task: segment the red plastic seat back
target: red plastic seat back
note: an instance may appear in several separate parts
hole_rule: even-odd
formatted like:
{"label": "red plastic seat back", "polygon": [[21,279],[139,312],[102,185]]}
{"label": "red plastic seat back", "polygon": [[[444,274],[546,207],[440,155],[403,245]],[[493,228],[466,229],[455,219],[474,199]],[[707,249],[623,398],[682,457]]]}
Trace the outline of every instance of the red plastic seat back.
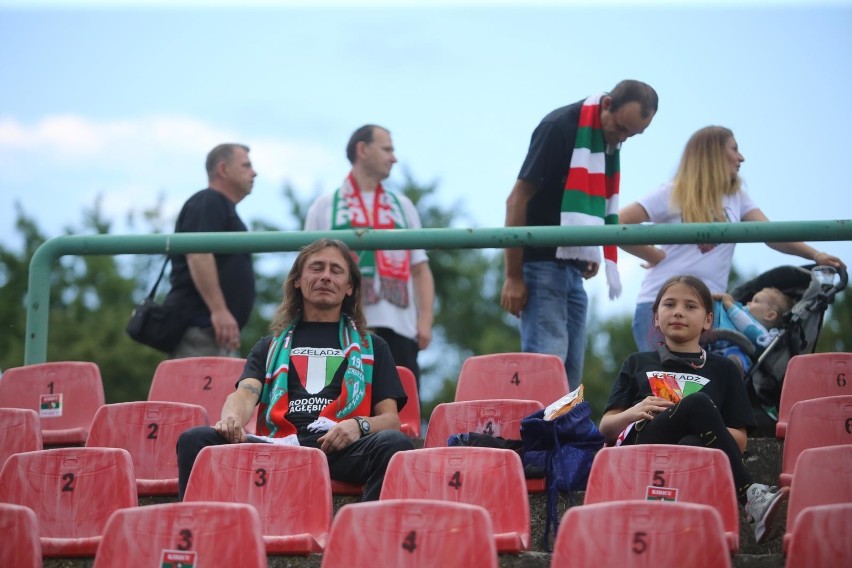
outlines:
{"label": "red plastic seat back", "polygon": [[790,568],[806,567],[811,568],[833,568],[852,565],[852,540],[849,533],[852,522],[852,503],[814,506],[805,509],[798,515],[792,530],[788,548],[786,566]]}
{"label": "red plastic seat back", "polygon": [[148,400],[170,401],[201,405],[206,409],[209,420],[217,422],[221,415],[221,410],[227,396],[235,391],[235,385],[243,370],[246,360],[242,358],[216,357],[192,357],[179,359],[167,360],[160,363],[155,371],[149,391]]}
{"label": "red plastic seat back", "polygon": [[530,524],[528,496],[520,457],[514,451],[492,448],[470,447],[443,447],[399,452],[392,457],[386,472],[380,499],[435,499],[483,506],[490,514],[499,552],[516,552],[529,549]]}
{"label": "red plastic seat back", "polygon": [[730,553],[719,513],[710,506],[691,503],[674,503],[643,501],[615,501],[611,502],[570,507],[563,518],[557,535],[551,562],[552,567],[563,566],[688,566],[692,568],[722,568],[731,566]]}
{"label": "red plastic seat back", "polygon": [[135,507],[138,503],[131,457],[126,450],[114,448],[74,448],[52,449],[11,455],[0,472],[0,502],[8,502],[28,507],[34,511],[39,521],[42,551],[45,556],[77,556],[94,554],[106,521],[115,510],[128,507]]}
{"label": "red plastic seat back", "polygon": [[401,431],[408,436],[412,438],[419,438],[421,435],[421,417],[419,396],[417,386],[416,379],[412,371],[405,367],[396,366],[403,387],[408,397],[406,404],[399,413],[401,424]]}
{"label": "red plastic seat back", "polygon": [[794,524],[798,516],[807,507],[840,503],[852,503],[852,444],[808,449],[802,451],[797,459],[791,484],[787,512],[786,533],[783,546],[788,546]]}
{"label": "red plastic seat back", "polygon": [[776,435],[780,440],[785,437],[792,405],[799,401],[829,396],[852,395],[852,353],[816,353],[798,355],[791,358],[785,373],[778,412],[778,421],[776,425]]}
{"label": "red plastic seat back", "polygon": [[532,353],[500,353],[488,355],[474,356],[465,360],[461,369],[456,390],[455,401],[463,401],[489,399],[513,399],[536,400],[546,406],[568,393],[568,381],[563,361],[558,356]]}
{"label": "red plastic seat back", "polygon": [[139,401],[103,405],[95,415],[86,447],[113,447],[126,449],[133,458],[138,495],[154,495],[177,494],[177,480],[178,474],[177,457],[175,449],[178,437],[186,430],[195,426],[207,425],[208,421],[205,409],[198,405],[172,402],[152,401]]}
{"label": "red plastic seat back", "polygon": [[103,384],[98,366],[92,362],[64,361],[29,365],[6,370],[0,383],[0,406],[33,409],[39,414],[44,446],[54,445],[83,444],[87,437],[91,422],[98,408],[105,403]]}
{"label": "red plastic seat back", "polygon": [[259,519],[256,510],[249,505],[232,503],[182,503],[151,505],[118,511],[108,520],[102,541],[93,565],[98,568],[111,568],[117,566],[173,566],[224,567],[267,568],[267,558],[263,544]]}
{"label": "red plastic seat back", "polygon": [[448,436],[470,432],[483,433],[508,439],[520,440],[520,420],[544,408],[540,402],[533,400],[501,399],[477,400],[437,404],[430,417],[423,447],[446,447]]}
{"label": "red plastic seat back", "polygon": [[12,454],[43,449],[40,425],[38,415],[34,410],[19,408],[0,408],[0,468],[4,464],[7,458]]}
{"label": "red plastic seat back", "polygon": [[33,511],[29,508],[8,503],[0,503],[0,566],[20,568],[42,568],[43,562],[39,532],[38,521]]}
{"label": "red plastic seat back", "polygon": [[396,499],[345,505],[338,512],[333,522],[328,544],[322,558],[322,568],[349,568],[357,566],[395,566],[411,568],[498,568],[498,557],[493,538],[490,517],[482,507],[467,504],[415,499]]}
{"label": "red plastic seat back", "polygon": [[845,395],[800,401],[793,405],[783,446],[780,482],[781,486],[789,486],[792,480],[793,471],[799,455],[804,449],[828,446],[852,444],[852,395]]}
{"label": "red plastic seat back", "polygon": [[326,456],[316,448],[281,446],[271,444],[255,443],[251,444],[232,444],[204,448],[199,454],[192,470],[184,498],[185,501],[216,501],[246,503],[254,506],[259,513],[262,534],[267,540],[267,551],[281,553],[298,553],[321,552],[327,539],[332,517],[332,495]]}
{"label": "red plastic seat back", "polygon": [[642,444],[604,448],[597,453],[589,475],[584,503],[589,504],[625,500],[662,500],[701,504],[710,506],[719,511],[731,551],[736,552],[739,547],[739,513],[733,477],[728,459],[721,450],[700,447],[658,444]]}

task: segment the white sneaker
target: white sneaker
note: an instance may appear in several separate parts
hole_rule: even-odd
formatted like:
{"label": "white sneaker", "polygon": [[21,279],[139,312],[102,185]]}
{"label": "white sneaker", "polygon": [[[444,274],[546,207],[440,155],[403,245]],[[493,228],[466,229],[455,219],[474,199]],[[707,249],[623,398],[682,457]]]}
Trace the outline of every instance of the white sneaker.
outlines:
{"label": "white sneaker", "polygon": [[744,508],[750,521],[755,523],[755,542],[761,543],[773,535],[773,522],[779,505],[786,496],[776,486],[771,487],[763,484],[755,483],[747,489],[747,502]]}

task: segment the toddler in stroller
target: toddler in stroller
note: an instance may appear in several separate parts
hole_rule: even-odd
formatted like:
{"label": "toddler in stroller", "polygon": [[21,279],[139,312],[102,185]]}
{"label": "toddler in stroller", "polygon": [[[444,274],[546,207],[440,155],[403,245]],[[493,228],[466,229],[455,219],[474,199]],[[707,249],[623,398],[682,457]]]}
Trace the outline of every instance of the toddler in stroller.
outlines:
{"label": "toddler in stroller", "polygon": [[[750,369],[753,357],[760,354],[780,332],[780,327],[784,320],[784,315],[791,310],[793,303],[792,299],[775,287],[766,287],[755,293],[745,306],[726,293],[713,295],[714,303],[714,314],[713,327],[720,331],[718,338],[709,348],[712,353],[731,358],[744,375]],[[725,340],[724,330],[732,330],[740,332],[751,342],[752,346],[743,346],[738,335],[734,340]]]}
{"label": "toddler in stroller", "polygon": [[812,265],[776,267],[737,287],[731,293],[732,300],[745,305],[767,288],[774,288],[793,301],[792,308],[784,314],[779,324],[773,328],[767,343],[759,350],[753,341],[740,332],[729,329],[712,329],[706,335],[704,342],[708,350],[712,352],[736,347],[748,356],[749,362],[744,370],[744,380],[754,406],[763,410],[769,418],[777,422],[777,411],[784,376],[788,362],[793,356],[814,351],[822,326],[825,310],[834,301],[835,295],[846,287],[849,278],[845,269]]}

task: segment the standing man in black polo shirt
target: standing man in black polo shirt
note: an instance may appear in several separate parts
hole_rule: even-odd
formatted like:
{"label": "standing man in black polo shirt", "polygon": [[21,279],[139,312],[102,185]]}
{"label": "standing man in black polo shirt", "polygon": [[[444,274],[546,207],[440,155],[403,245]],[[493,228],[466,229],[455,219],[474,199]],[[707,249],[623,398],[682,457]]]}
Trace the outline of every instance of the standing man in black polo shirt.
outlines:
{"label": "standing man in black polo shirt", "polygon": [[[240,330],[246,325],[255,300],[255,285],[251,254],[192,253],[185,255],[172,255],[171,288],[165,302],[182,313],[188,324],[182,339],[170,354],[170,358],[201,356],[239,356]],[[247,231],[246,226],[236,212],[236,204],[250,194],[256,174],[249,158],[249,147],[239,144],[220,144],[210,151],[205,162],[210,186],[194,194],[184,205],[177,219],[175,232],[214,232]]]}
{"label": "standing man in black polo shirt", "polygon": [[[619,83],[608,93],[601,93],[553,111],[545,117],[533,132],[527,156],[507,201],[505,226],[589,226],[618,223],[619,150],[626,138],[642,133],[649,126],[657,110],[658,98],[653,88],[639,81],[626,80]],[[587,306],[588,302],[583,282],[596,274],[602,262],[600,246],[566,246],[562,247],[505,248],[505,278],[501,298],[502,307],[520,319],[521,351],[557,355],[564,361],[570,389],[576,389],[582,382]],[[614,246],[603,248],[611,299],[620,294],[620,283],[615,265],[616,254]]]}

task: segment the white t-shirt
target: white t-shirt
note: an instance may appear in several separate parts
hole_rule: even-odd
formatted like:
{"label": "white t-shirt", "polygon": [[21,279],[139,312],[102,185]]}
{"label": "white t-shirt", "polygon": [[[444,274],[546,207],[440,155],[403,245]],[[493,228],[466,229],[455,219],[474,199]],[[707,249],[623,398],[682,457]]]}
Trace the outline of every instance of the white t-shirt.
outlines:
{"label": "white t-shirt", "polygon": [[[415,302],[412,279],[410,277],[407,284],[410,301],[407,308],[400,308],[381,298],[377,304],[363,306],[368,326],[373,327],[386,327],[405,337],[416,340],[417,334],[417,308]],[[321,196],[313,203],[307,212],[304,229],[308,231],[324,231],[331,230],[331,225],[334,193]],[[394,193],[402,208],[407,228],[412,229],[422,228],[420,217],[413,203],[402,194]],[[411,257],[410,262],[412,267],[429,260],[424,249],[416,249],[411,251]],[[372,211],[375,196],[375,192],[361,192],[364,205],[368,211]]]}
{"label": "white t-shirt", "polygon": [[[653,268],[648,269],[641,286],[637,303],[653,302],[662,284],[671,277],[679,275],[692,275],[704,281],[712,293],[720,293],[726,291],[735,243],[721,243],[719,244],[668,244],[660,246],[666,253],[665,259]],[[657,224],[682,224],[681,211],[671,204],[672,183],[668,183],[638,201],[648,215],[650,222]],[[745,215],[758,208],[745,191],[741,190],[735,194],[723,197],[723,206],[727,222],[740,222]]]}

